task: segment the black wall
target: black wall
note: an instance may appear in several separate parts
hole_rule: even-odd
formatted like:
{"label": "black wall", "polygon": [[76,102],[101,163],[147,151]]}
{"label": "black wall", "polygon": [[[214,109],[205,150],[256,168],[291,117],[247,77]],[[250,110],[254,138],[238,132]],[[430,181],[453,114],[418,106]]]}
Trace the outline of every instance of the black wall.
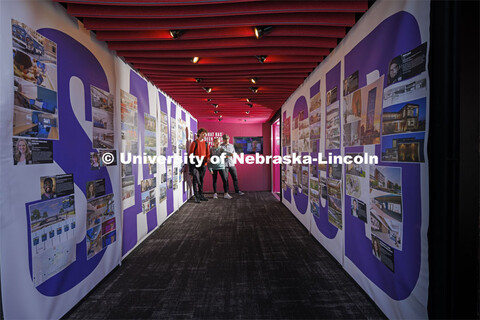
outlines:
{"label": "black wall", "polygon": [[431,1],[431,44],[429,65],[430,77],[430,126],[428,150],[430,165],[430,205],[429,256],[430,282],[429,293],[429,314],[431,318],[478,318],[478,294],[479,272],[478,266],[479,218],[479,78],[479,3],[475,1]]}

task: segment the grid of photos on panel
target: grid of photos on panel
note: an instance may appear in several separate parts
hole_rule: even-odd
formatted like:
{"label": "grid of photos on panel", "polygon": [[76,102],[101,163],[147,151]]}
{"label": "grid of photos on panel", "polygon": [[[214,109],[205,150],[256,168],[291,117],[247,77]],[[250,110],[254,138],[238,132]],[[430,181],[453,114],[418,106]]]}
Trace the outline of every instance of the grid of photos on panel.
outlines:
{"label": "grid of photos on panel", "polygon": [[[351,147],[373,145],[379,145],[381,140],[382,98],[384,79],[383,75],[375,81],[363,87],[359,88],[359,75],[357,70],[345,78],[343,84],[343,143],[344,147]],[[354,162],[346,165],[345,172],[345,193],[349,197],[351,215],[366,224],[371,231],[374,220],[372,217],[372,196],[384,195],[388,195],[388,190],[380,188],[374,181],[372,174],[382,172],[390,177],[390,181],[401,179],[401,171],[398,175],[399,168],[393,168],[373,165],[359,164]],[[370,236],[373,245],[380,247],[380,243],[373,233],[369,232],[366,236]],[[364,157],[364,153],[345,153],[353,158],[358,157]],[[393,269],[393,259],[390,267]]]}
{"label": "grid of photos on panel", "polygon": [[[373,145],[380,143],[380,135],[382,104],[382,95],[384,76],[364,87],[359,88],[358,71],[356,71],[344,79],[343,86],[343,146],[347,147]],[[368,175],[368,166],[364,164],[357,164],[354,162],[346,165],[345,188],[345,194],[350,197],[351,214],[365,223],[368,223],[367,208],[369,204],[370,193]],[[346,152],[353,160],[357,157],[364,157],[364,153],[350,153]]]}
{"label": "grid of photos on panel", "polygon": [[[320,91],[312,97],[310,101],[309,119],[310,131],[310,151],[316,158],[320,151],[321,125],[321,96]],[[310,166],[310,204],[311,212],[314,216],[319,217],[320,205],[320,192],[321,192],[319,180],[320,176],[319,167],[319,163],[312,163]],[[318,81],[318,86],[321,84]]]}
{"label": "grid of photos on panel", "polygon": [[[424,145],[426,122],[426,98],[427,94],[426,83],[426,42],[418,47],[391,60],[388,66],[385,89],[383,85],[385,76],[362,88],[358,88],[358,71],[344,79],[344,121],[343,142],[345,147],[373,144],[381,144],[381,165],[348,164],[346,168],[346,195],[350,196],[351,214],[368,225],[372,246],[372,254],[390,270],[395,271],[394,262],[395,250],[402,251],[403,237],[403,227],[402,168],[394,165],[397,163],[424,163]],[[360,154],[350,153],[353,158]]]}
{"label": "grid of photos on panel", "polygon": [[[144,154],[148,157],[152,157],[152,159],[155,159],[157,153],[156,130],[157,122],[155,117],[150,114],[144,113]],[[156,207],[156,177],[154,176],[152,178],[146,179],[141,181],[141,191],[142,211],[144,214],[148,212]],[[149,175],[155,175],[157,172],[157,164],[149,162],[148,166],[149,168]]]}
{"label": "grid of photos on panel", "polygon": [[[13,49],[12,53],[14,80],[13,132],[13,165],[29,165],[53,163],[53,140],[59,140],[58,119],[57,78],[57,47],[56,43],[43,36],[27,25],[19,21],[11,19]],[[31,203],[26,207],[29,220],[32,263],[32,278],[34,286],[40,285],[64,269],[76,260],[76,244],[75,240],[76,218],[74,193],[73,174],[63,174],[52,176],[44,176],[39,179],[39,200]]]}
{"label": "grid of photos on panel", "polygon": [[[182,119],[181,119],[179,120],[178,121],[178,135],[177,133],[178,141],[178,156],[182,156],[182,151],[186,150],[187,138],[187,131],[186,133],[187,128],[186,121]],[[178,184],[180,184],[185,181],[183,181],[183,170],[182,172],[183,164],[183,157],[182,157],[182,161],[177,169],[177,174],[176,179],[178,182]]]}
{"label": "grid of photos on panel", "polygon": [[[303,152],[309,152],[310,142],[310,131],[308,114],[301,110],[298,115],[293,118],[292,140],[291,153],[301,154]],[[291,186],[293,190],[294,195],[303,194],[308,196],[309,192],[309,164],[294,164],[290,166],[292,170],[292,182]]]}
{"label": "grid of photos on panel", "polygon": [[[115,206],[113,197],[113,193],[105,194],[105,179],[99,179],[87,182],[86,188],[87,202],[86,228],[87,250],[87,259],[91,258],[116,241],[116,231]],[[115,120],[114,94],[92,85],[90,87],[92,115],[92,149],[95,150],[90,152],[90,166],[92,171],[97,171],[104,167],[117,165],[117,153],[114,149],[115,143],[114,118]]]}
{"label": "grid of photos on panel", "polygon": [[[161,149],[160,151],[160,155],[165,156],[167,155],[168,139],[168,116],[166,112],[160,111],[160,145]],[[161,202],[165,201],[167,196],[167,171],[160,175],[160,185],[159,192],[160,190],[159,201]]]}
{"label": "grid of photos on panel", "polygon": [[[133,156],[138,154],[138,105],[137,98],[129,93],[122,90],[120,90],[121,120],[121,152],[126,155],[131,154]],[[132,160],[127,164],[121,163],[122,185],[122,204],[123,210],[132,207],[135,203],[135,177],[133,174]]]}
{"label": "grid of photos on panel", "polygon": [[[87,222],[86,229],[87,260],[91,258],[116,241],[116,231],[115,208],[113,194],[107,194],[109,195],[98,196],[87,201]],[[90,189],[92,185],[104,190],[104,178],[103,181],[91,181],[87,183],[87,187]]]}
{"label": "grid of photos on panel", "polygon": [[[287,117],[283,119],[282,128],[282,139],[281,144],[285,150],[283,155],[290,155],[291,151],[291,117]],[[282,190],[287,190],[287,187],[291,188],[292,184],[291,173],[291,165],[287,166],[286,164],[281,164],[281,178],[282,176],[281,186]]]}
{"label": "grid of photos on panel", "polygon": [[34,285],[38,286],[56,274],[60,272],[76,260],[76,243],[75,239],[76,219],[73,174],[62,174],[53,176],[44,176],[40,178],[39,192],[40,200],[28,205],[28,216],[30,220],[31,253],[32,255],[32,277]]}
{"label": "grid of photos on panel", "polygon": [[11,22],[13,50],[12,54],[14,78],[13,135],[13,159],[14,165],[25,165],[49,163],[53,163],[53,147],[52,140],[59,140],[59,132],[57,86],[57,47],[56,43],[43,36],[27,25],[12,18]]}
{"label": "grid of photos on panel", "polygon": [[[326,197],[328,205],[328,221],[337,228],[341,230],[343,229],[342,199],[342,164],[329,164],[326,168],[322,165],[321,170],[327,170],[325,183],[327,192]],[[338,150],[340,147],[340,102],[337,97],[338,93],[338,87],[336,86],[326,92],[326,129],[325,150]]]}

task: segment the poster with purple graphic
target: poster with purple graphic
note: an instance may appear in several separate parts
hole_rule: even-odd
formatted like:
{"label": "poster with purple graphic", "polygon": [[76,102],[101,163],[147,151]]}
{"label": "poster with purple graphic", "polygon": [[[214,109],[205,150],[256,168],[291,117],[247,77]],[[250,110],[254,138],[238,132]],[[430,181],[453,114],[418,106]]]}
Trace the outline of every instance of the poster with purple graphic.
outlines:
{"label": "poster with purple graphic", "polygon": [[[429,214],[427,141],[429,128],[428,63],[429,37],[429,2],[392,1],[377,1],[368,11],[368,19],[362,19],[341,43],[339,47],[318,66],[282,107],[282,120],[292,118],[291,150],[316,155],[322,151],[321,159],[329,161],[329,156],[372,157],[372,162],[364,163],[351,162],[342,164],[318,163],[318,174],[309,173],[308,182],[303,180],[302,165],[286,165],[283,172],[293,171],[293,189],[285,188],[283,202],[321,244],[326,248],[369,295],[389,318],[426,318],[428,295],[428,246],[427,235]],[[309,145],[306,149],[303,140],[306,136],[302,131],[302,116],[306,111],[309,117]],[[310,189],[307,200],[309,210],[305,211],[301,191],[305,183]],[[308,110],[301,109],[298,101],[309,100]],[[316,116],[317,105],[325,109]],[[320,136],[317,132],[317,121],[322,131]]]}

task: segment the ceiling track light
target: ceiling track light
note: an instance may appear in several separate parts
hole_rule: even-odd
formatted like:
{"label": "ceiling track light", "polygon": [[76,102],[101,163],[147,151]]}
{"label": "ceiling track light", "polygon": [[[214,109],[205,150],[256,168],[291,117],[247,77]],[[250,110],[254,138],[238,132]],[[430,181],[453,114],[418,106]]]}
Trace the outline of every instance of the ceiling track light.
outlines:
{"label": "ceiling track light", "polygon": [[212,100],[213,99],[209,98],[205,100],[208,102],[211,102]]}
{"label": "ceiling track light", "polygon": [[169,32],[171,36],[173,39],[177,39],[182,35],[183,35],[185,31],[183,30],[170,30]]}
{"label": "ceiling track light", "polygon": [[247,103],[248,102],[251,102],[251,99],[250,98],[246,98]]}
{"label": "ceiling track light", "polygon": [[253,93],[257,93],[258,91],[258,87],[251,87],[249,88]]}
{"label": "ceiling track light", "polygon": [[191,60],[192,63],[195,64],[199,61],[199,57],[193,57]]}
{"label": "ceiling track light", "polygon": [[249,110],[245,112],[247,115],[251,113],[250,112]]}
{"label": "ceiling track light", "polygon": [[253,106],[253,104],[251,103],[247,103],[247,104],[251,109]]}
{"label": "ceiling track light", "polygon": [[262,37],[266,34],[267,34],[273,30],[273,27],[271,26],[258,26],[254,28],[255,37],[258,39]]}
{"label": "ceiling track light", "polygon": [[213,104],[211,105],[215,108],[218,108],[219,105],[217,104]]}
{"label": "ceiling track light", "polygon": [[263,64],[266,60],[267,58],[267,56],[255,56],[259,62]]}
{"label": "ceiling track light", "polygon": [[208,93],[210,93],[212,90],[212,88],[210,87],[203,87],[204,90]]}
{"label": "ceiling track light", "polygon": [[218,121],[222,121],[222,118],[218,118]]}
{"label": "ceiling track light", "polygon": [[203,79],[201,78],[195,78],[196,83],[199,83],[203,81]]}
{"label": "ceiling track light", "polygon": [[249,80],[254,84],[256,84],[258,80],[258,79],[254,77]]}
{"label": "ceiling track light", "polygon": [[218,112],[220,111],[216,110],[215,109],[214,114],[218,114]]}

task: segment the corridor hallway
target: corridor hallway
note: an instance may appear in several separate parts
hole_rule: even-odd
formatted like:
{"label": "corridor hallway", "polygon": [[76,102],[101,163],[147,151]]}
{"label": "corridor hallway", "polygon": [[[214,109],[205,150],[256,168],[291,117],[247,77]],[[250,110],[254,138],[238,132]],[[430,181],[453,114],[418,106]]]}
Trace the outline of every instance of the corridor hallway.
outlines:
{"label": "corridor hallway", "polygon": [[383,314],[342,268],[283,205],[270,192],[254,192],[228,200],[213,200],[209,194],[210,201],[199,204],[189,201],[183,206],[128,256],[119,267],[110,274],[65,317],[72,319],[164,319],[169,318],[188,319],[210,318],[227,319],[232,318],[257,319],[328,318],[332,319],[385,318]]}

